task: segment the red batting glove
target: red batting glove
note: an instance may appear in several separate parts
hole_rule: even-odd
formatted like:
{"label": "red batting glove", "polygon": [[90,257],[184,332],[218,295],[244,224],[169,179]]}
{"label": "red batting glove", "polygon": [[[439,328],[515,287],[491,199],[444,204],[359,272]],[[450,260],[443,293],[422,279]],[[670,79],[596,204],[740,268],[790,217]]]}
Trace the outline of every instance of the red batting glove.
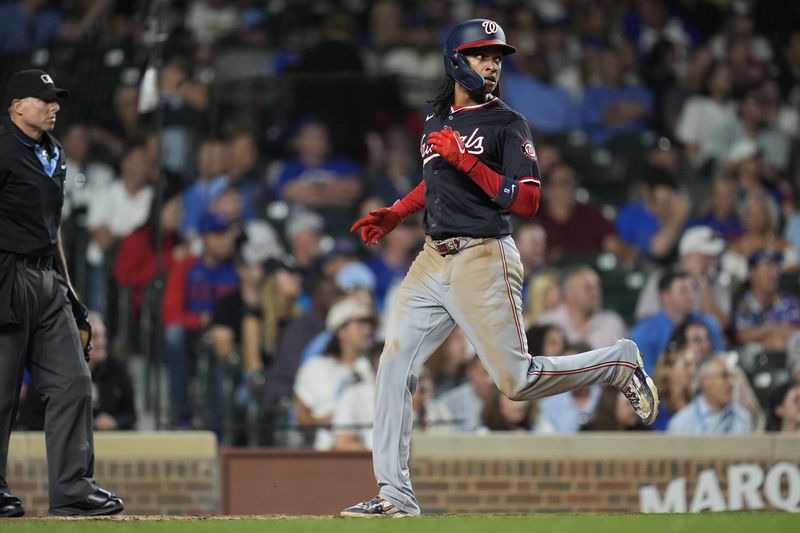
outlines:
{"label": "red batting glove", "polygon": [[468,174],[474,167],[478,160],[475,156],[467,152],[465,145],[458,131],[446,128],[440,131],[429,133],[427,140],[435,152],[439,154],[450,164],[462,172]]}
{"label": "red batting glove", "polygon": [[363,243],[367,246],[375,246],[387,234],[393,230],[401,221],[400,216],[391,208],[386,207],[376,210],[370,211],[368,216],[362,218],[356,221],[351,228],[349,232],[353,233],[360,229],[360,237]]}

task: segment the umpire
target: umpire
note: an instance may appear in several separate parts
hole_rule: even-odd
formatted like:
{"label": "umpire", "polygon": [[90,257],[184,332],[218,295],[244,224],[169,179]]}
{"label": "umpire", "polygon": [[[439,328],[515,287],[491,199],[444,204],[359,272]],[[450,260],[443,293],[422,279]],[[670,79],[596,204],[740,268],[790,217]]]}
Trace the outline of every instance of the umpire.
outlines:
{"label": "umpire", "polygon": [[118,497],[98,487],[93,479],[92,385],[86,361],[90,347],[91,330],[86,324],[86,309],[78,300],[69,280],[60,240],[59,226],[63,201],[66,158],[62,148],[50,132],[54,129],[60,98],[68,97],[68,91],[56,87],[49,75],[42,70],[24,70],[13,75],[6,86],[3,103],[9,112],[0,125],[0,517],[23,516],[23,503],[11,494],[5,479],[10,432],[16,416],[23,368],[27,367],[35,389],[39,391],[46,406],[45,432],[48,461],[50,513],[56,515],[107,515],[121,512],[124,504]]}

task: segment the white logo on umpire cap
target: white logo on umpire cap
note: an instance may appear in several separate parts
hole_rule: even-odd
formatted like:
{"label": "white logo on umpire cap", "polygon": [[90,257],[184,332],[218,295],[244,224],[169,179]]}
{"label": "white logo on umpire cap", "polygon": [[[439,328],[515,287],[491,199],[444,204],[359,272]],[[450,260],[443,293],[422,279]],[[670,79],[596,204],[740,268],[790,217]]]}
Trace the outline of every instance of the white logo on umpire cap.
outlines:
{"label": "white logo on umpire cap", "polygon": [[40,77],[43,82],[43,83],[48,84],[54,84],[54,83],[51,77],[47,74],[44,74],[40,76]]}
{"label": "white logo on umpire cap", "polygon": [[493,34],[497,32],[498,28],[498,26],[496,22],[487,20],[482,23],[482,25],[484,29],[487,34]]}

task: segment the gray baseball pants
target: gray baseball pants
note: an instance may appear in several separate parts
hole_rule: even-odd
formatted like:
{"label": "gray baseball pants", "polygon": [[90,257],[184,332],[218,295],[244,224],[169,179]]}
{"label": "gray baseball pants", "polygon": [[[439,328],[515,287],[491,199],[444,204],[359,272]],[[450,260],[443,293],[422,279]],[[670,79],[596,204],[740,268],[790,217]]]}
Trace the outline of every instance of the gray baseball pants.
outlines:
{"label": "gray baseball pants", "polygon": [[410,481],[408,462],[413,418],[412,399],[422,367],[434,350],[438,348],[456,325],[464,331],[494,382],[503,394],[514,400],[530,400],[557,394],[594,384],[607,384],[622,388],[628,383],[637,364],[638,348],[631,340],[622,340],[611,346],[576,355],[552,357],[528,355],[523,323],[521,293],[523,270],[518,251],[512,238],[508,236],[500,238],[474,239],[458,253],[442,256],[434,249],[429,238],[413,263],[391,306],[386,328],[385,345],[378,368],[373,450],[373,466],[381,497],[408,513],[416,516],[421,512]]}

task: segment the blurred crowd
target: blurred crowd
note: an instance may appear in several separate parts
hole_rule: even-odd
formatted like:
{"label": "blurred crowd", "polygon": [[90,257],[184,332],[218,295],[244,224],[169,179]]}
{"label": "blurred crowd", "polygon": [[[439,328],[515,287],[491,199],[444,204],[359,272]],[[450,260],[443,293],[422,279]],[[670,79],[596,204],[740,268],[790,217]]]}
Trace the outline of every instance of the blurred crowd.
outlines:
{"label": "blurred crowd", "polygon": [[[376,248],[365,249],[347,231],[353,219],[406,195],[420,179],[419,141],[424,107],[443,79],[442,43],[453,23],[473,16],[497,20],[518,52],[504,60],[500,95],[531,122],[542,179],[542,205],[534,222],[517,221],[514,235],[525,267],[524,308],[530,354],[559,356],[601,347],[628,336],[638,343],[661,392],[662,412],[653,431],[680,433],[740,433],[800,430],[800,4],[783,0],[538,0],[363,1],[290,0],[230,1],[0,0],[0,70],[3,80],[19,68],[42,67],[72,93],[59,114],[57,132],[69,160],[62,231],[74,280],[103,333],[93,361],[98,429],[135,429],[138,405],[158,414],[162,428],[212,428],[226,445],[312,446],[318,449],[370,449],[375,377],[386,313],[394,292],[424,240],[418,219],[406,220]],[[643,430],[625,398],[614,389],[591,388],[532,402],[513,402],[498,393],[464,334],[457,328],[431,358],[414,397],[416,428],[423,431],[571,433],[586,430]],[[38,428],[36,394],[27,394],[21,424]],[[130,363],[147,360],[147,372],[129,376]],[[158,396],[161,368],[166,369],[168,393]]]}

